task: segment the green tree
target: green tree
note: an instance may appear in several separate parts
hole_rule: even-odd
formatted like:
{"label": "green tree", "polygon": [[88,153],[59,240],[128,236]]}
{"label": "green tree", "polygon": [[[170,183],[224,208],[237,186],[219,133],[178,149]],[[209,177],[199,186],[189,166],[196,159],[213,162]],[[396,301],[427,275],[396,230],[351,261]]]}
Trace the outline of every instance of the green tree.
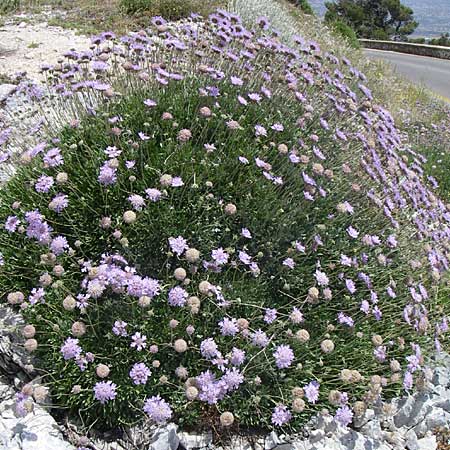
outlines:
{"label": "green tree", "polygon": [[325,17],[326,22],[333,22],[340,21],[345,23],[354,29],[359,38],[404,40],[406,36],[412,34],[419,24],[414,19],[414,14],[412,9],[404,5],[398,0],[336,0],[333,2],[326,2],[327,11]]}

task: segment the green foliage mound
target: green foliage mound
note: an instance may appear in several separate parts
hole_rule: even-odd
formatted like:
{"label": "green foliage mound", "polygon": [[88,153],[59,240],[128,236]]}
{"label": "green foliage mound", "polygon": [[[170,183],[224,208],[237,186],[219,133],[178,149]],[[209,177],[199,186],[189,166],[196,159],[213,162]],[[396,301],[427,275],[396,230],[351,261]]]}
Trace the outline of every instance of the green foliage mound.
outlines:
{"label": "green foliage mound", "polygon": [[[68,52],[65,64],[47,68],[55,90],[58,112],[33,146],[24,146],[16,172],[0,192],[0,297],[21,309],[27,321],[25,348],[33,353],[55,403],[91,427],[125,426],[145,420],[160,424],[172,419],[185,426],[297,428],[323,406],[332,410],[336,421],[345,426],[378,400],[426,383],[426,356],[446,342],[448,306],[444,304],[440,281],[446,276],[450,212],[421,175],[423,159],[406,145],[387,111],[375,103],[361,71],[297,36],[294,49],[283,45],[264,17],[251,29],[235,15],[220,10],[206,21],[194,20],[174,25],[156,17],[151,28],[118,40],[109,32],[93,39],[94,52]],[[17,398],[17,410],[25,415],[30,395],[29,388]],[[1,130],[2,160],[8,160],[9,130]],[[30,96],[40,97],[36,88],[28,89]]]}

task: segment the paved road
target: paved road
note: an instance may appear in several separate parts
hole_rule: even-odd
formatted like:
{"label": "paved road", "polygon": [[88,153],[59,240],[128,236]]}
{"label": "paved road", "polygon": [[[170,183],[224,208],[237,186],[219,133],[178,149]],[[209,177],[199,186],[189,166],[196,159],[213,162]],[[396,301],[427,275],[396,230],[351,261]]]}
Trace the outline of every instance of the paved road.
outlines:
{"label": "paved road", "polygon": [[392,63],[398,72],[408,78],[415,83],[422,84],[422,83],[440,96],[450,102],[450,60],[399,53],[394,52],[369,49],[365,49],[364,52],[369,58],[378,59],[382,59]]}

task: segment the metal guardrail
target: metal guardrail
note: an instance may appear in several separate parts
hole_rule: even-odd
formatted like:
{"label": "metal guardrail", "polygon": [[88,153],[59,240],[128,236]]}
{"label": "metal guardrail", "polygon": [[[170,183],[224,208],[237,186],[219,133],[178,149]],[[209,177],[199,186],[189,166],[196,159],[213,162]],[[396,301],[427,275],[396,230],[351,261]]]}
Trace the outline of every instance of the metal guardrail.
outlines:
{"label": "metal guardrail", "polygon": [[423,44],[401,42],[361,39],[360,40],[362,47],[366,48],[390,51],[425,56],[433,57],[450,60],[450,47],[439,46]]}

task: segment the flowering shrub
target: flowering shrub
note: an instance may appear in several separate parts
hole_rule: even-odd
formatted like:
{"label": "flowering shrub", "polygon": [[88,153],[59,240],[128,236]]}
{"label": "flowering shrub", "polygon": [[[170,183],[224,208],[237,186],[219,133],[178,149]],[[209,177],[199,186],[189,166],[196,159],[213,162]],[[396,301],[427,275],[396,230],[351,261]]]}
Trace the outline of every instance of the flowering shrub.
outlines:
{"label": "flowering shrub", "polygon": [[[150,29],[118,39],[110,32],[94,38],[91,52],[68,51],[65,64],[47,68],[58,114],[50,119],[34,145],[23,149],[16,172],[0,192],[1,293],[10,304],[20,307],[27,321],[25,347],[36,354],[36,362],[48,383],[54,402],[82,418],[86,425],[111,426],[135,423],[145,417],[158,424],[174,419],[183,425],[262,426],[298,426],[323,406],[331,409],[342,426],[378,399],[426,383],[426,353],[441,346],[448,328],[441,279],[446,276],[450,213],[422,175],[423,157],[404,144],[389,112],[374,102],[364,76],[346,59],[341,60],[297,36],[292,49],[281,42],[264,17],[254,29],[245,28],[238,16],[220,10],[204,21],[197,17],[175,26],[155,17]],[[2,161],[14,157],[8,129],[1,131]],[[31,394],[28,389],[18,396],[18,410],[25,411]],[[38,98],[35,87],[27,92]]]}

